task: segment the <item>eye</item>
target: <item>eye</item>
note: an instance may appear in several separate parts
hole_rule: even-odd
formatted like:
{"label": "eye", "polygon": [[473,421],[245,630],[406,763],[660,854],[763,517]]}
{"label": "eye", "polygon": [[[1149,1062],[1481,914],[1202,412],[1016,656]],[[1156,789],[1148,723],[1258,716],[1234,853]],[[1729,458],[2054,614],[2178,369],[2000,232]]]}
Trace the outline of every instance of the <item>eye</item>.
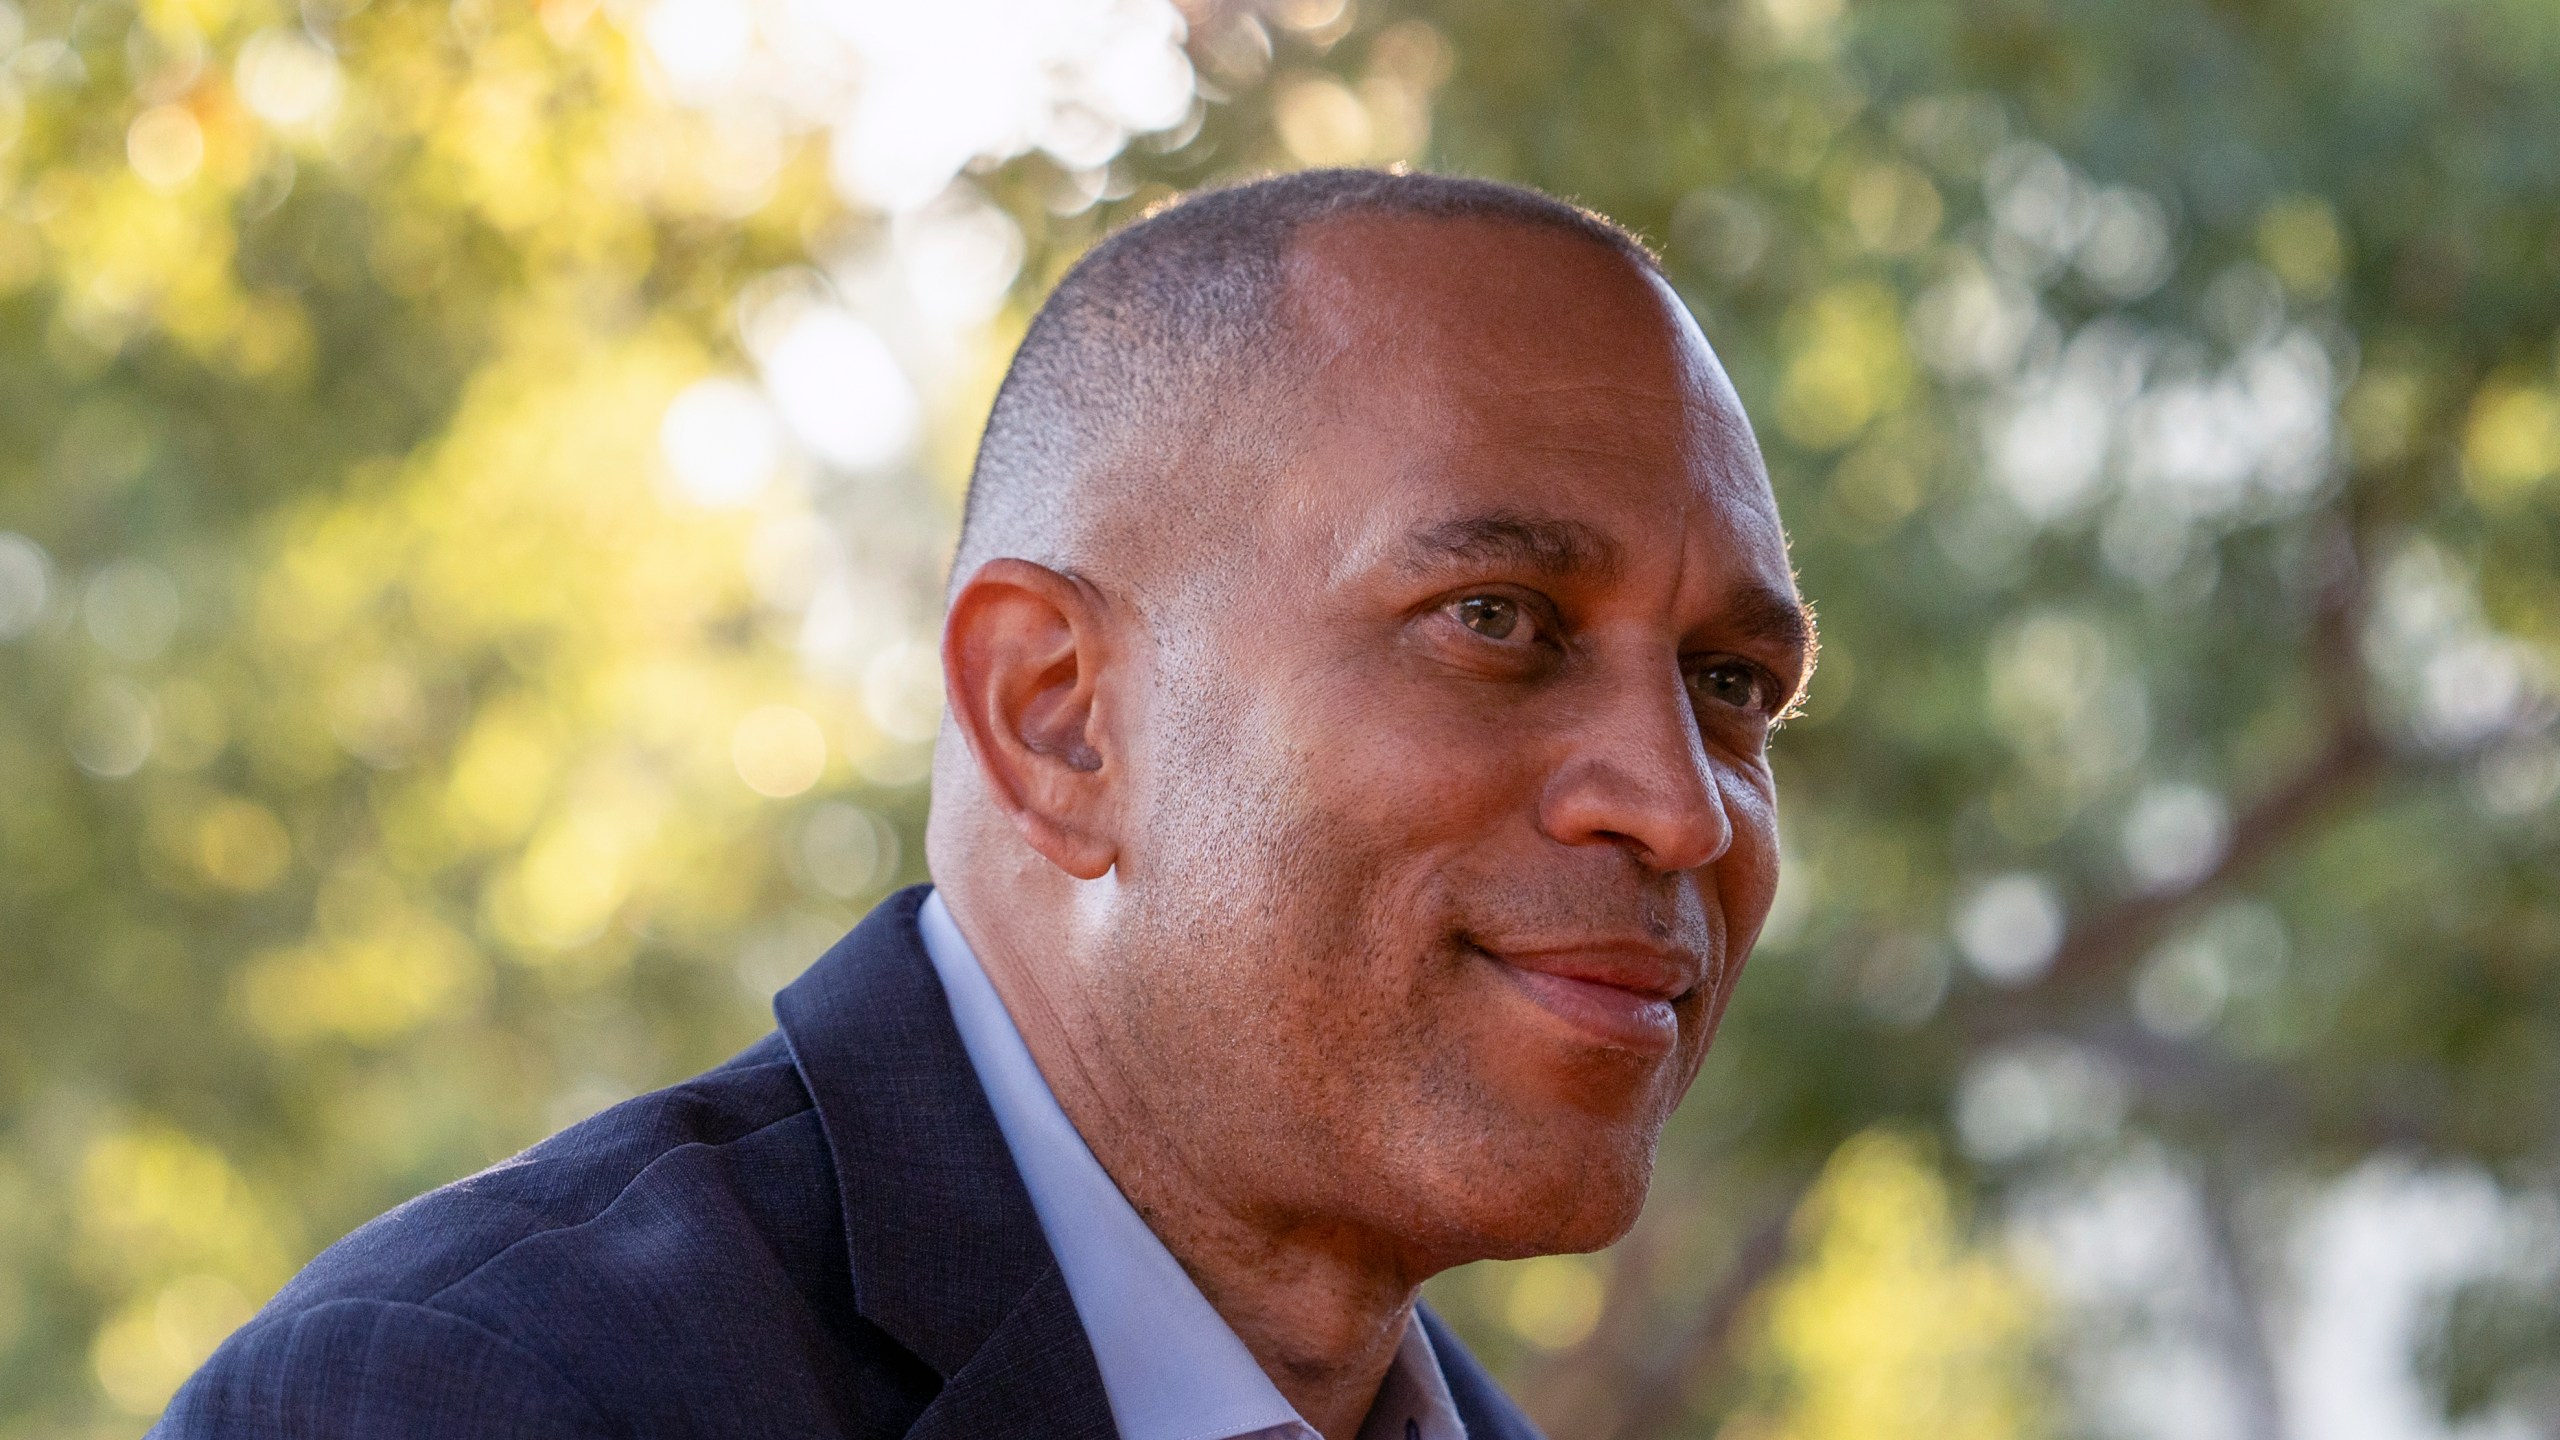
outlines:
{"label": "eye", "polygon": [[1530,638],[1524,632],[1525,617],[1520,602],[1505,596],[1487,594],[1464,597],[1450,604],[1446,609],[1462,626],[1487,639],[1499,641]]}
{"label": "eye", "polygon": [[1765,716],[1772,715],[1777,704],[1776,683],[1761,667],[1737,660],[1726,660],[1699,666],[1691,671],[1690,682],[1693,696],[1726,708],[1754,712]]}

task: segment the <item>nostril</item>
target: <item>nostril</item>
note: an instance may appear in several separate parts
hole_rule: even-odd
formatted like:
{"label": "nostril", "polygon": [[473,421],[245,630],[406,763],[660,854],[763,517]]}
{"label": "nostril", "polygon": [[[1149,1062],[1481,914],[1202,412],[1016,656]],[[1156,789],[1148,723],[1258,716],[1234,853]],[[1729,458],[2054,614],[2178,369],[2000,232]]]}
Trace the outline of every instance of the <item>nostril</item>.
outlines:
{"label": "nostril", "polygon": [[1732,830],[1717,768],[1682,702],[1654,712],[1631,706],[1615,708],[1605,734],[1595,734],[1552,774],[1543,799],[1541,822],[1553,838],[1565,844],[1609,844],[1625,849],[1633,860],[1658,873],[1686,872],[1714,862],[1731,843]]}
{"label": "nostril", "polygon": [[1733,829],[1719,793],[1711,783],[1700,796],[1672,804],[1631,793],[1615,805],[1600,800],[1585,810],[1585,824],[1573,825],[1578,807],[1558,807],[1563,825],[1549,825],[1556,838],[1567,843],[1602,843],[1620,846],[1647,869],[1666,874],[1690,870],[1715,862],[1730,846]]}

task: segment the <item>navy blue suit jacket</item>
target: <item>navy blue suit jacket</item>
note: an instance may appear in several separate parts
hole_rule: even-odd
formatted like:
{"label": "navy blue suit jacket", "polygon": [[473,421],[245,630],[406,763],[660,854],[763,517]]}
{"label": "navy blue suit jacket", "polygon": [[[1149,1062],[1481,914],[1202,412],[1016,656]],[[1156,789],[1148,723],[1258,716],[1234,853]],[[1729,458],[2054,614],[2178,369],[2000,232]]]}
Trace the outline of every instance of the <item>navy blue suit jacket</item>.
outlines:
{"label": "navy blue suit jacket", "polygon": [[[922,888],[892,896],[776,999],[779,1031],[715,1071],[603,1112],[494,1168],[411,1201],[352,1233],[299,1274],[180,1391],[153,1434],[171,1437],[601,1437],[712,1436],[1111,1437],[1115,1431],[1087,1339],[956,1029],[915,925]],[[1435,1317],[1425,1318],[1471,1440],[1532,1440],[1536,1433]]]}

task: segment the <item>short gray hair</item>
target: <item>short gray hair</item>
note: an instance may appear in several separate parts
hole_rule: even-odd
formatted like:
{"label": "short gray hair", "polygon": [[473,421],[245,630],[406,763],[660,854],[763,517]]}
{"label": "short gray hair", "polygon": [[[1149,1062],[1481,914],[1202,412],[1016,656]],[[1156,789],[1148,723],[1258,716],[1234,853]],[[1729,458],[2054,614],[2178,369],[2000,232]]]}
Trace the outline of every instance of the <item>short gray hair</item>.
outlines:
{"label": "short gray hair", "polygon": [[[1321,169],[1286,174],[1182,197],[1108,237],[1072,267],[1036,314],[997,393],[971,475],[953,584],[993,557],[1013,555],[1067,568],[1091,540],[1096,496],[1083,493],[1095,470],[1129,458],[1137,446],[1183,436],[1231,456],[1255,447],[1251,406],[1231,403],[1288,382],[1282,291],[1290,247],[1305,228],[1331,219],[1372,216],[1507,222],[1581,237],[1658,276],[1661,262],[1638,236],[1603,216],[1533,189],[1486,180],[1396,171]],[[1165,494],[1162,505],[1182,506],[1180,494]]]}

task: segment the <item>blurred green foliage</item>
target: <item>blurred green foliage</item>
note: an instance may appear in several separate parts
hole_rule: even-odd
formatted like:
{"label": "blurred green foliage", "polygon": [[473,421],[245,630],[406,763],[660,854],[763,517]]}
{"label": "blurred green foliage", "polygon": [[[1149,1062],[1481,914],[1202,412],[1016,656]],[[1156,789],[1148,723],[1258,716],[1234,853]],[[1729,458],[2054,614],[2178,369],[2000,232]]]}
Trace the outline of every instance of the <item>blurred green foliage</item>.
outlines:
{"label": "blurred green foliage", "polygon": [[[660,6],[237,0],[0,0],[0,1434],[133,1434],[196,1360],[309,1254],[366,1217],[614,1099],[701,1069],[764,1029],[768,994],[891,885],[916,878],[934,587],[975,422],[1040,287],[1106,228],[1172,190],[1281,165],[1409,160],[1539,184],[1617,216],[1657,242],[1756,416],[1828,646],[1809,714],[1780,738],[1790,872],[1778,915],[1666,1154],[1655,1205],[1618,1251],[1458,1273],[1434,1292],[1561,1435],[2028,1435],[2106,1427],[2056,1396],[2086,1320],[1981,1230],[2138,1164],[2175,1176],[2243,1319],[2218,1341],[2261,1434],[2281,1406],[2262,1282],[2284,1270],[2287,1199],[2382,1152],[2492,1176],[2521,1207],[2552,1194],[2560,1065],[2560,150],[2560,11],[2521,0],[1283,2],[1194,9],[1187,40],[1203,98],[1180,126],[1084,157],[983,152],[961,187],[1001,217],[1001,309],[889,334],[922,399],[916,440],[876,463],[780,458],[740,496],[688,492],[672,401],[784,387],[758,319],[815,290],[876,318],[912,228],[830,178],[827,139],[805,124],[744,132],[668,83]],[[2464,1414],[2533,1403],[2531,1346],[2443,1338],[2542,1334],[2550,1277],[2524,1274],[2428,1343],[2444,1400]]]}

